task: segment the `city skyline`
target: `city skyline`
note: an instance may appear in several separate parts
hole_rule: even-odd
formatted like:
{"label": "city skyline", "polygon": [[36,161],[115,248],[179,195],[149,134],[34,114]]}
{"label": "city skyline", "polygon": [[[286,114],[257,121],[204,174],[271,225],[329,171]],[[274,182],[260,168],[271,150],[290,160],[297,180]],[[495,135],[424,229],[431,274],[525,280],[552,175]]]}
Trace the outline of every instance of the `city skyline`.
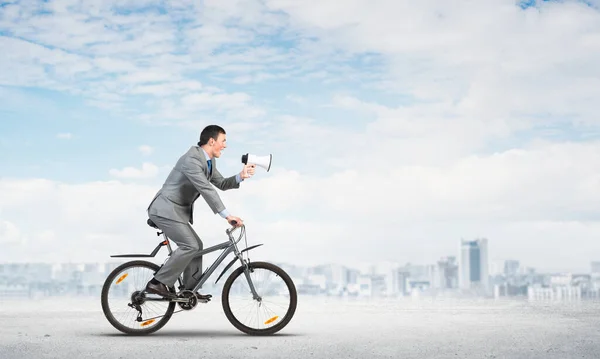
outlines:
{"label": "city skyline", "polygon": [[[600,261],[592,262],[590,273],[540,273],[531,268],[521,267],[519,261],[506,261],[503,267],[487,275],[480,273],[473,275],[478,270],[470,262],[471,273],[466,274],[467,279],[459,278],[465,275],[459,268],[464,259],[451,256],[440,259],[436,264],[426,265],[383,266],[373,265],[362,270],[338,265],[324,265],[309,267],[296,266],[285,263],[274,263],[283,268],[292,278],[300,295],[346,296],[363,298],[368,297],[428,297],[503,298],[562,301],[600,300]],[[110,263],[16,264],[0,263],[0,299],[19,297],[37,298],[74,295],[79,296],[98,296],[107,276],[124,261]],[[203,287],[205,291],[220,293],[223,283],[215,283],[210,280]],[[221,264],[217,270],[221,271],[226,264]],[[468,250],[465,256],[474,256]],[[466,284],[464,280],[471,280],[472,284]],[[233,268],[228,270],[225,277],[230,274]]]}
{"label": "city skyline", "polygon": [[[491,241],[493,249],[493,242],[486,237],[476,237],[469,239],[460,236],[459,246],[449,246],[459,248],[454,252],[438,252],[421,257],[417,260],[409,258],[405,260],[398,260],[391,256],[379,259],[355,261],[347,260],[326,259],[322,261],[289,260],[285,261],[277,258],[278,248],[267,250],[267,254],[261,251],[254,250],[250,257],[257,259],[274,261],[307,267],[325,265],[342,265],[351,268],[367,268],[373,265],[388,263],[394,263],[400,266],[408,264],[421,265],[431,265],[442,259],[454,256],[457,260],[461,259],[463,243],[481,240],[486,240],[486,251]],[[560,261],[548,266],[537,266],[517,255],[509,255],[503,258],[487,253],[487,267],[490,274],[498,265],[503,265],[507,261],[517,261],[523,267],[533,268],[544,273],[588,273],[591,263],[599,260],[592,253],[588,261],[580,261],[577,266],[570,266]],[[149,242],[145,249],[139,250],[112,250],[103,256],[98,255],[85,257],[80,259],[73,257],[67,260],[58,258],[56,259],[26,260],[17,257],[10,260],[5,259],[6,256],[0,255],[0,263],[44,263],[48,264],[71,263],[107,263],[114,262],[117,258],[111,258],[110,255],[128,253],[149,254],[159,241],[158,237],[153,241]],[[161,263],[166,257],[166,250],[162,249],[155,257],[147,259],[154,262]],[[205,257],[212,258],[218,255],[213,253]],[[430,258],[430,260],[422,259],[424,257]],[[209,243],[209,246],[217,243]],[[176,245],[172,243],[174,250]],[[259,247],[264,250],[265,246]],[[253,244],[248,242],[249,246]],[[271,253],[275,254],[270,257]]]}
{"label": "city skyline", "polygon": [[[316,265],[299,265],[285,262],[271,261],[289,274],[300,295],[323,295],[330,296],[371,297],[440,296],[494,298],[526,298],[530,300],[558,300],[563,301],[600,300],[600,260],[591,261],[587,271],[577,272],[547,272],[525,265],[515,258],[499,261],[490,261],[489,240],[483,236],[469,240],[460,239],[457,255],[448,254],[431,263],[402,263],[390,261],[357,265],[324,263]],[[106,278],[123,263],[135,260],[134,258],[114,258],[109,261],[90,263],[0,263],[0,297],[26,296],[30,297],[66,295],[99,295]],[[223,261],[215,270],[213,278],[204,284],[204,290],[220,292],[222,283],[212,283],[217,274],[226,269]],[[236,263],[224,273],[226,277],[240,264]],[[145,258],[154,263],[161,258]],[[247,252],[244,259],[249,260]],[[207,262],[205,270],[209,267]]]}
{"label": "city skyline", "polygon": [[[561,269],[556,270],[532,266],[516,256],[505,258],[491,258],[488,250],[490,241],[484,237],[479,237],[468,240],[461,238],[459,242],[459,250],[455,253],[440,254],[436,259],[430,262],[382,260],[378,261],[364,261],[359,263],[334,261],[306,264],[295,262],[272,260],[272,261],[288,265],[309,268],[332,265],[368,272],[371,268],[379,266],[389,266],[403,267],[408,265],[421,266],[432,266],[450,260],[454,261],[457,265],[466,264],[457,275],[457,280],[462,280],[463,284],[474,275],[468,270],[473,267],[468,258],[465,263],[465,257],[473,258],[471,251],[474,244],[478,247],[483,243],[483,254],[476,254],[481,261],[477,266],[476,270],[485,270],[475,275],[483,277],[503,273],[510,268],[517,267],[520,271],[529,270],[534,270],[539,273],[550,274],[570,273],[577,274],[596,272],[600,273],[600,257],[581,264],[579,270]],[[113,263],[122,263],[136,258],[112,258],[108,257],[100,260],[38,261],[0,260],[0,265],[9,264],[37,264],[60,265],[75,265],[98,264],[105,265]],[[164,252],[153,257],[143,259],[160,264],[166,259],[166,253]],[[217,254],[211,254],[206,257],[213,257]],[[233,260],[233,253],[229,256]],[[172,244],[175,250],[176,245]],[[460,282],[456,285],[461,286]],[[560,263],[557,267],[561,267]]]}

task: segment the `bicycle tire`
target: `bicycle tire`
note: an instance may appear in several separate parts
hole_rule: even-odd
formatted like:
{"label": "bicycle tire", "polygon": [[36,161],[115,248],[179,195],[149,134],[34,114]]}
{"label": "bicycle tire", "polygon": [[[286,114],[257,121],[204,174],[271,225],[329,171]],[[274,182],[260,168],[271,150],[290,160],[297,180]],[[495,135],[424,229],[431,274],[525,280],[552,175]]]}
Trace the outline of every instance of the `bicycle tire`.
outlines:
{"label": "bicycle tire", "polygon": [[160,267],[154,263],[142,260],[134,260],[122,264],[113,270],[107,277],[104,283],[101,295],[101,302],[104,315],[111,325],[123,333],[134,335],[146,335],[155,332],[165,326],[173,314],[176,304],[175,302],[170,302],[165,314],[158,322],[155,326],[143,329],[135,329],[126,327],[117,321],[110,310],[108,303],[108,290],[118,274],[125,269],[131,267],[147,267],[156,273]]}
{"label": "bicycle tire", "polygon": [[283,329],[291,320],[295,313],[297,306],[297,293],[296,288],[290,276],[281,268],[271,263],[265,262],[251,262],[247,265],[251,268],[258,268],[270,270],[280,276],[284,281],[289,291],[290,301],[290,306],[283,318],[279,323],[271,327],[263,329],[255,329],[247,327],[238,321],[233,314],[229,304],[229,294],[234,281],[236,278],[244,273],[244,266],[241,266],[232,272],[223,286],[222,295],[222,304],[225,315],[231,324],[240,331],[249,335],[271,335],[276,333]]}

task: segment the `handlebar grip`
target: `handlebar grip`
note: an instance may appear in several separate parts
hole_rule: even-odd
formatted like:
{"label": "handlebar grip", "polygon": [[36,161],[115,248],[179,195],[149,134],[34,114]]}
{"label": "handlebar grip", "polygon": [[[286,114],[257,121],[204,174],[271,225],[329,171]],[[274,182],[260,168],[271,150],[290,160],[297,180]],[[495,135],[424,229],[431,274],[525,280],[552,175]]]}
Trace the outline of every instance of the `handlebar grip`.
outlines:
{"label": "handlebar grip", "polygon": [[230,223],[230,224],[235,226],[237,223],[237,221],[236,220],[232,220],[228,222]]}

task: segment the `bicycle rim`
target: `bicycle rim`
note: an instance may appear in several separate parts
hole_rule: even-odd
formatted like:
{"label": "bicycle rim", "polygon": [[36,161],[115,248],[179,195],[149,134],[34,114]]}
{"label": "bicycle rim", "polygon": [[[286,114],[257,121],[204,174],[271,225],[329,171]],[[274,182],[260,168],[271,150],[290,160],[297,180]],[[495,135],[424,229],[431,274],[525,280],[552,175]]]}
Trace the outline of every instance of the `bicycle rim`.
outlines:
{"label": "bicycle rim", "polygon": [[296,289],[289,275],[282,269],[274,264],[263,262],[250,262],[249,267],[251,280],[258,294],[261,298],[260,302],[254,299],[242,265],[229,276],[223,287],[222,302],[224,311],[228,319],[238,330],[251,335],[271,335],[283,329],[290,321],[295,313],[297,302],[297,294]]}
{"label": "bicycle rim", "polygon": [[[101,302],[103,311],[108,321],[118,330],[127,334],[149,334],[158,330],[166,324],[173,314],[175,307],[175,303],[166,301],[149,301],[134,295],[135,293],[144,291],[146,285],[160,267],[155,263],[139,260],[125,263],[114,269],[106,279],[101,294]],[[141,316],[141,321],[137,320],[139,312],[135,306],[131,307],[134,303],[139,305],[142,311]],[[145,294],[145,298],[159,298],[158,296],[151,294]]]}

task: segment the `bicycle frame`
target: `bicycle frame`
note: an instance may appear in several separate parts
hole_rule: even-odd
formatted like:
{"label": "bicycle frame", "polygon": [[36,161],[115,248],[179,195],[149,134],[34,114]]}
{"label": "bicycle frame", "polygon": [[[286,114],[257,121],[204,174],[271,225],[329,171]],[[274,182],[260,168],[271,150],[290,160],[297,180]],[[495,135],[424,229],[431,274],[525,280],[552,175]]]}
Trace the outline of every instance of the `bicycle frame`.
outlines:
{"label": "bicycle frame", "polygon": [[[241,251],[238,250],[237,243],[241,240],[242,234],[236,241],[232,235],[236,228],[230,228],[225,231],[228,236],[228,241],[209,247],[198,252],[194,257],[198,257],[218,250],[223,250],[219,256],[202,274],[198,282],[192,291],[198,291],[228,255],[233,252],[235,257],[223,270],[215,282],[216,283],[234,263],[238,259],[244,267],[244,272],[254,298],[259,299],[249,274],[247,263],[242,257],[242,253],[263,245],[261,244],[253,245]],[[162,231],[157,232],[158,236],[162,235],[164,239],[156,246],[150,254],[129,254],[111,255],[110,257],[132,258],[133,257],[155,257],[163,246],[167,246],[168,252],[167,261],[173,252],[169,239]],[[178,279],[181,290],[183,284],[181,274]]]}

